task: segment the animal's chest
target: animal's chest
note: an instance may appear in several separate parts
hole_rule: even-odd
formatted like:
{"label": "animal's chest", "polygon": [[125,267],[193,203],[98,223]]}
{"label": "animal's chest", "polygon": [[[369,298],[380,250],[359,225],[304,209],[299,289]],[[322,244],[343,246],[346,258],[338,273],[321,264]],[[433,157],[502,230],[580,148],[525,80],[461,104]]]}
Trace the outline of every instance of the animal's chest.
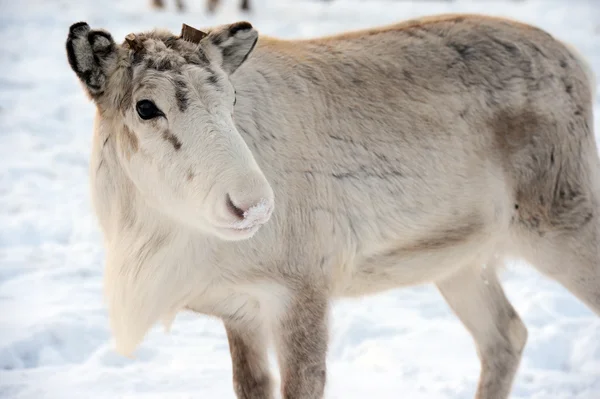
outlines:
{"label": "animal's chest", "polygon": [[221,318],[226,320],[230,319],[241,320],[248,318],[255,317],[259,310],[259,303],[255,297],[237,288],[222,284],[213,285],[203,290],[201,294],[191,298],[186,307],[192,311]]}
{"label": "animal's chest", "polygon": [[226,321],[237,322],[249,322],[270,319],[280,312],[287,301],[287,295],[284,287],[278,284],[258,282],[243,284],[234,284],[213,281],[205,286],[199,294],[188,301],[186,308],[199,313],[218,317]]}

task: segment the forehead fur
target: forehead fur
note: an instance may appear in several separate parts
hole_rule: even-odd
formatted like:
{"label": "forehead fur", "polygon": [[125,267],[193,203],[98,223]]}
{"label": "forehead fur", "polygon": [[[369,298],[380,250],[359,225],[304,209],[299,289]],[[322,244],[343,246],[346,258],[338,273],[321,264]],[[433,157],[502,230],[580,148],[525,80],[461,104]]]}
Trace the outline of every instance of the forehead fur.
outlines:
{"label": "forehead fur", "polygon": [[175,72],[186,64],[194,64],[200,66],[205,67],[210,63],[204,50],[200,45],[189,42],[167,31],[159,30],[154,30],[131,35],[132,39],[127,39],[122,43],[122,47],[131,50],[130,56],[131,66],[136,66],[142,64],[151,69],[156,69],[160,71],[171,70]]}
{"label": "forehead fur", "polygon": [[122,59],[121,67],[111,78],[115,105],[122,112],[130,108],[134,89],[140,84],[140,80],[150,72],[159,72],[168,76],[169,80],[173,82],[179,107],[183,111],[187,102],[185,94],[187,90],[181,72],[184,65],[192,65],[202,68],[207,74],[207,81],[214,84],[219,80],[210,65],[210,61],[202,45],[189,42],[165,30],[154,30],[130,35],[121,43]]}

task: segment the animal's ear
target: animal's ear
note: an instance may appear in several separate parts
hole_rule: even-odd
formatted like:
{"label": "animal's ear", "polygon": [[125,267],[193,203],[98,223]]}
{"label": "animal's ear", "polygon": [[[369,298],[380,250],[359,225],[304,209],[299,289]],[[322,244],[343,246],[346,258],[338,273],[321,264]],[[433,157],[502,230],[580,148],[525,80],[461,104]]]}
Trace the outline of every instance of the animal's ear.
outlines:
{"label": "animal's ear", "polygon": [[242,21],[235,23],[221,26],[211,30],[205,40],[216,46],[222,56],[222,67],[226,73],[231,74],[246,60],[253,50],[258,40],[258,33],[249,22]]}
{"label": "animal's ear", "polygon": [[101,96],[106,88],[107,81],[110,74],[117,66],[117,54],[118,50],[114,40],[108,32],[101,30],[91,30],[89,25],[85,22],[79,22],[71,25],[66,43],[67,58],[72,69],[84,85],[93,100]]}

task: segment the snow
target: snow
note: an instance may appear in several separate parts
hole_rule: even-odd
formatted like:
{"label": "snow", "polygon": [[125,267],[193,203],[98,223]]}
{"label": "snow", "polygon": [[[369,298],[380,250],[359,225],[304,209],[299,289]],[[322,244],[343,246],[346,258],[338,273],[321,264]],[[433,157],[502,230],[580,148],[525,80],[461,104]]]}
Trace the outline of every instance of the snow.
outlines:
{"label": "snow", "polygon": [[[107,29],[119,40],[131,32],[160,26],[177,32],[183,22],[202,27],[248,19],[264,34],[286,37],[307,37],[394,22],[406,18],[442,12],[478,12],[511,17],[534,24],[575,45],[588,59],[600,77],[600,4],[597,0],[453,1],[335,0],[327,3],[315,0],[254,0],[254,13],[248,17],[237,10],[237,0],[226,0],[216,16],[204,15],[204,0],[188,1],[189,13],[179,14],[170,2],[168,12],[152,11],[147,0],[32,0],[6,1],[0,2],[0,236],[0,397],[13,399],[88,398],[234,398],[228,347],[222,323],[213,318],[184,313],[177,315],[169,335],[157,324],[131,359],[118,356],[113,349],[101,287],[103,258],[102,240],[90,205],[87,173],[94,108],[81,89],[66,60],[64,45],[70,23],[82,20]],[[354,398],[467,399],[473,398],[480,369],[472,339],[432,286],[420,286],[337,303],[333,308],[327,398]],[[600,319],[558,284],[546,279],[525,264],[512,264],[502,276],[506,292],[529,329],[529,338],[511,399],[591,399],[600,397]],[[600,126],[600,96],[596,97],[596,126]]]}

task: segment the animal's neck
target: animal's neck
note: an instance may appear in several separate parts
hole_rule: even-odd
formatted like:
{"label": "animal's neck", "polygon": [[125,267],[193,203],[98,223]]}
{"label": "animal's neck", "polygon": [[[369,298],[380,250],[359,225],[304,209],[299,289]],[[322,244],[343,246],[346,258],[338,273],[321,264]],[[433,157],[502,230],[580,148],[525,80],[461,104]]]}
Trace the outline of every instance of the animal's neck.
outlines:
{"label": "animal's neck", "polygon": [[105,239],[106,256],[104,282],[105,298],[108,306],[111,326],[116,342],[117,350],[124,355],[130,355],[154,323],[159,320],[169,322],[177,311],[186,304],[193,295],[194,287],[202,277],[200,273],[203,265],[211,255],[208,239],[176,224],[145,203],[120,163],[115,131],[106,123],[98,120],[92,153],[91,174],[92,192],[95,208]]}

